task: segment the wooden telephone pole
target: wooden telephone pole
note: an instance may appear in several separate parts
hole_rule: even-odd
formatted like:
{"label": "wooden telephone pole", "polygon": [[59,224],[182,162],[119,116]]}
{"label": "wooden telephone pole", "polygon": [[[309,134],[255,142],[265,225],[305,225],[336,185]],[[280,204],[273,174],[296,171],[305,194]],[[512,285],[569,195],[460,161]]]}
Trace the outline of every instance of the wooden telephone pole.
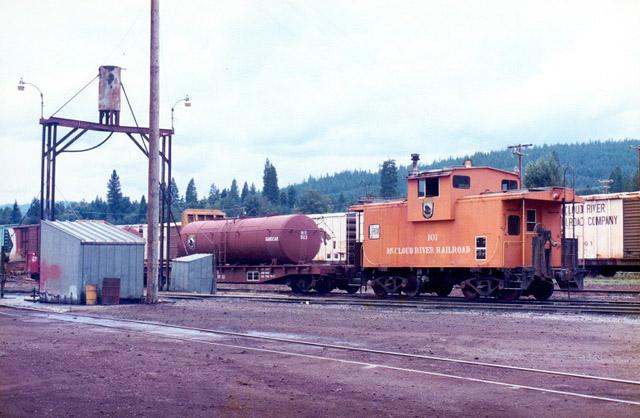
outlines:
{"label": "wooden telephone pole", "polygon": [[600,187],[602,187],[605,194],[609,192],[607,191],[611,188],[610,184],[614,181],[610,179],[606,180],[599,180],[598,182],[603,185]]}
{"label": "wooden telephone pole", "polygon": [[159,59],[159,0],[151,0],[150,63],[150,73],[149,136],[148,196],[147,274],[146,303],[152,304],[157,302],[159,263],[159,164]]}
{"label": "wooden telephone pole", "polygon": [[638,160],[639,168],[638,172],[639,184],[638,183],[639,189],[637,190],[640,190],[640,146],[632,146],[629,148],[633,149],[637,149],[638,151]]}
{"label": "wooden telephone pole", "polygon": [[518,156],[519,164],[519,184],[518,188],[521,189],[522,187],[522,157],[527,155],[522,152],[522,149],[528,147],[532,146],[532,144],[516,144],[518,145],[508,146],[508,149],[513,149],[515,150],[511,153]]}

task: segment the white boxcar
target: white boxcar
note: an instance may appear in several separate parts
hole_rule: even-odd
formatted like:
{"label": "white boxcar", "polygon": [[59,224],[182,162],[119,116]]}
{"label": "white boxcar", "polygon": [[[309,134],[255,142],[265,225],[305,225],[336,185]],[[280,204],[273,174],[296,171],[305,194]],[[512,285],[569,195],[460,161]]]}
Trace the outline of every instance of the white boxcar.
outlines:
{"label": "white boxcar", "polygon": [[583,196],[586,202],[573,205],[568,202],[565,209],[565,233],[567,237],[572,237],[574,233],[578,239],[579,257],[586,266],[601,267],[640,267],[640,192],[627,193],[606,194]]}
{"label": "white boxcar", "polygon": [[342,263],[346,262],[347,256],[347,213],[341,212],[342,213],[319,214],[309,215],[325,233],[319,250],[313,261],[322,262],[329,262]]}

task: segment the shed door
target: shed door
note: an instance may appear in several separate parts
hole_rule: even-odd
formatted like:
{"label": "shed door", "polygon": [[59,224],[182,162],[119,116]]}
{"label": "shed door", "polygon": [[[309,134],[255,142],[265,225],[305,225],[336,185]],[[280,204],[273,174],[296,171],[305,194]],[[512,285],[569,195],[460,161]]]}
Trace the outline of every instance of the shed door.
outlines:
{"label": "shed door", "polygon": [[623,199],[623,220],[624,240],[624,258],[640,258],[640,200],[632,199]]}

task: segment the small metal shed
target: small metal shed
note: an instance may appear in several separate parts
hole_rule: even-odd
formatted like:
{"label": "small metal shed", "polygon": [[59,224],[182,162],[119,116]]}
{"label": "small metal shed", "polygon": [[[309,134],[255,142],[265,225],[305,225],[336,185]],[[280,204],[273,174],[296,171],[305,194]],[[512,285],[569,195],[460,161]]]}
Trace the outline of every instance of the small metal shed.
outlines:
{"label": "small metal shed", "polygon": [[213,274],[213,255],[209,254],[194,254],[188,256],[177,258],[172,261],[172,267],[170,287],[170,291],[187,292],[191,292],[209,294],[216,294],[216,283]]}
{"label": "small metal shed", "polygon": [[107,223],[86,221],[62,222],[41,221],[40,301],[77,304],[84,303],[86,296],[86,285],[97,285],[98,301],[101,297],[103,279],[107,277],[120,279],[120,299],[139,299],[143,298],[144,282],[144,239]]}

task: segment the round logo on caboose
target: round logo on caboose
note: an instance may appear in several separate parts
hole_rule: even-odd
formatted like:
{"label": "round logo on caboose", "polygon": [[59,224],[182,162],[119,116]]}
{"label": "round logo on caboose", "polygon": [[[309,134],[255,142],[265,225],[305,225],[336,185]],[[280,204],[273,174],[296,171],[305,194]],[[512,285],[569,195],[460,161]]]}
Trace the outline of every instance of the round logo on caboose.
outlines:
{"label": "round logo on caboose", "polygon": [[195,236],[193,235],[189,236],[188,237],[187,244],[190,249],[195,249]]}

